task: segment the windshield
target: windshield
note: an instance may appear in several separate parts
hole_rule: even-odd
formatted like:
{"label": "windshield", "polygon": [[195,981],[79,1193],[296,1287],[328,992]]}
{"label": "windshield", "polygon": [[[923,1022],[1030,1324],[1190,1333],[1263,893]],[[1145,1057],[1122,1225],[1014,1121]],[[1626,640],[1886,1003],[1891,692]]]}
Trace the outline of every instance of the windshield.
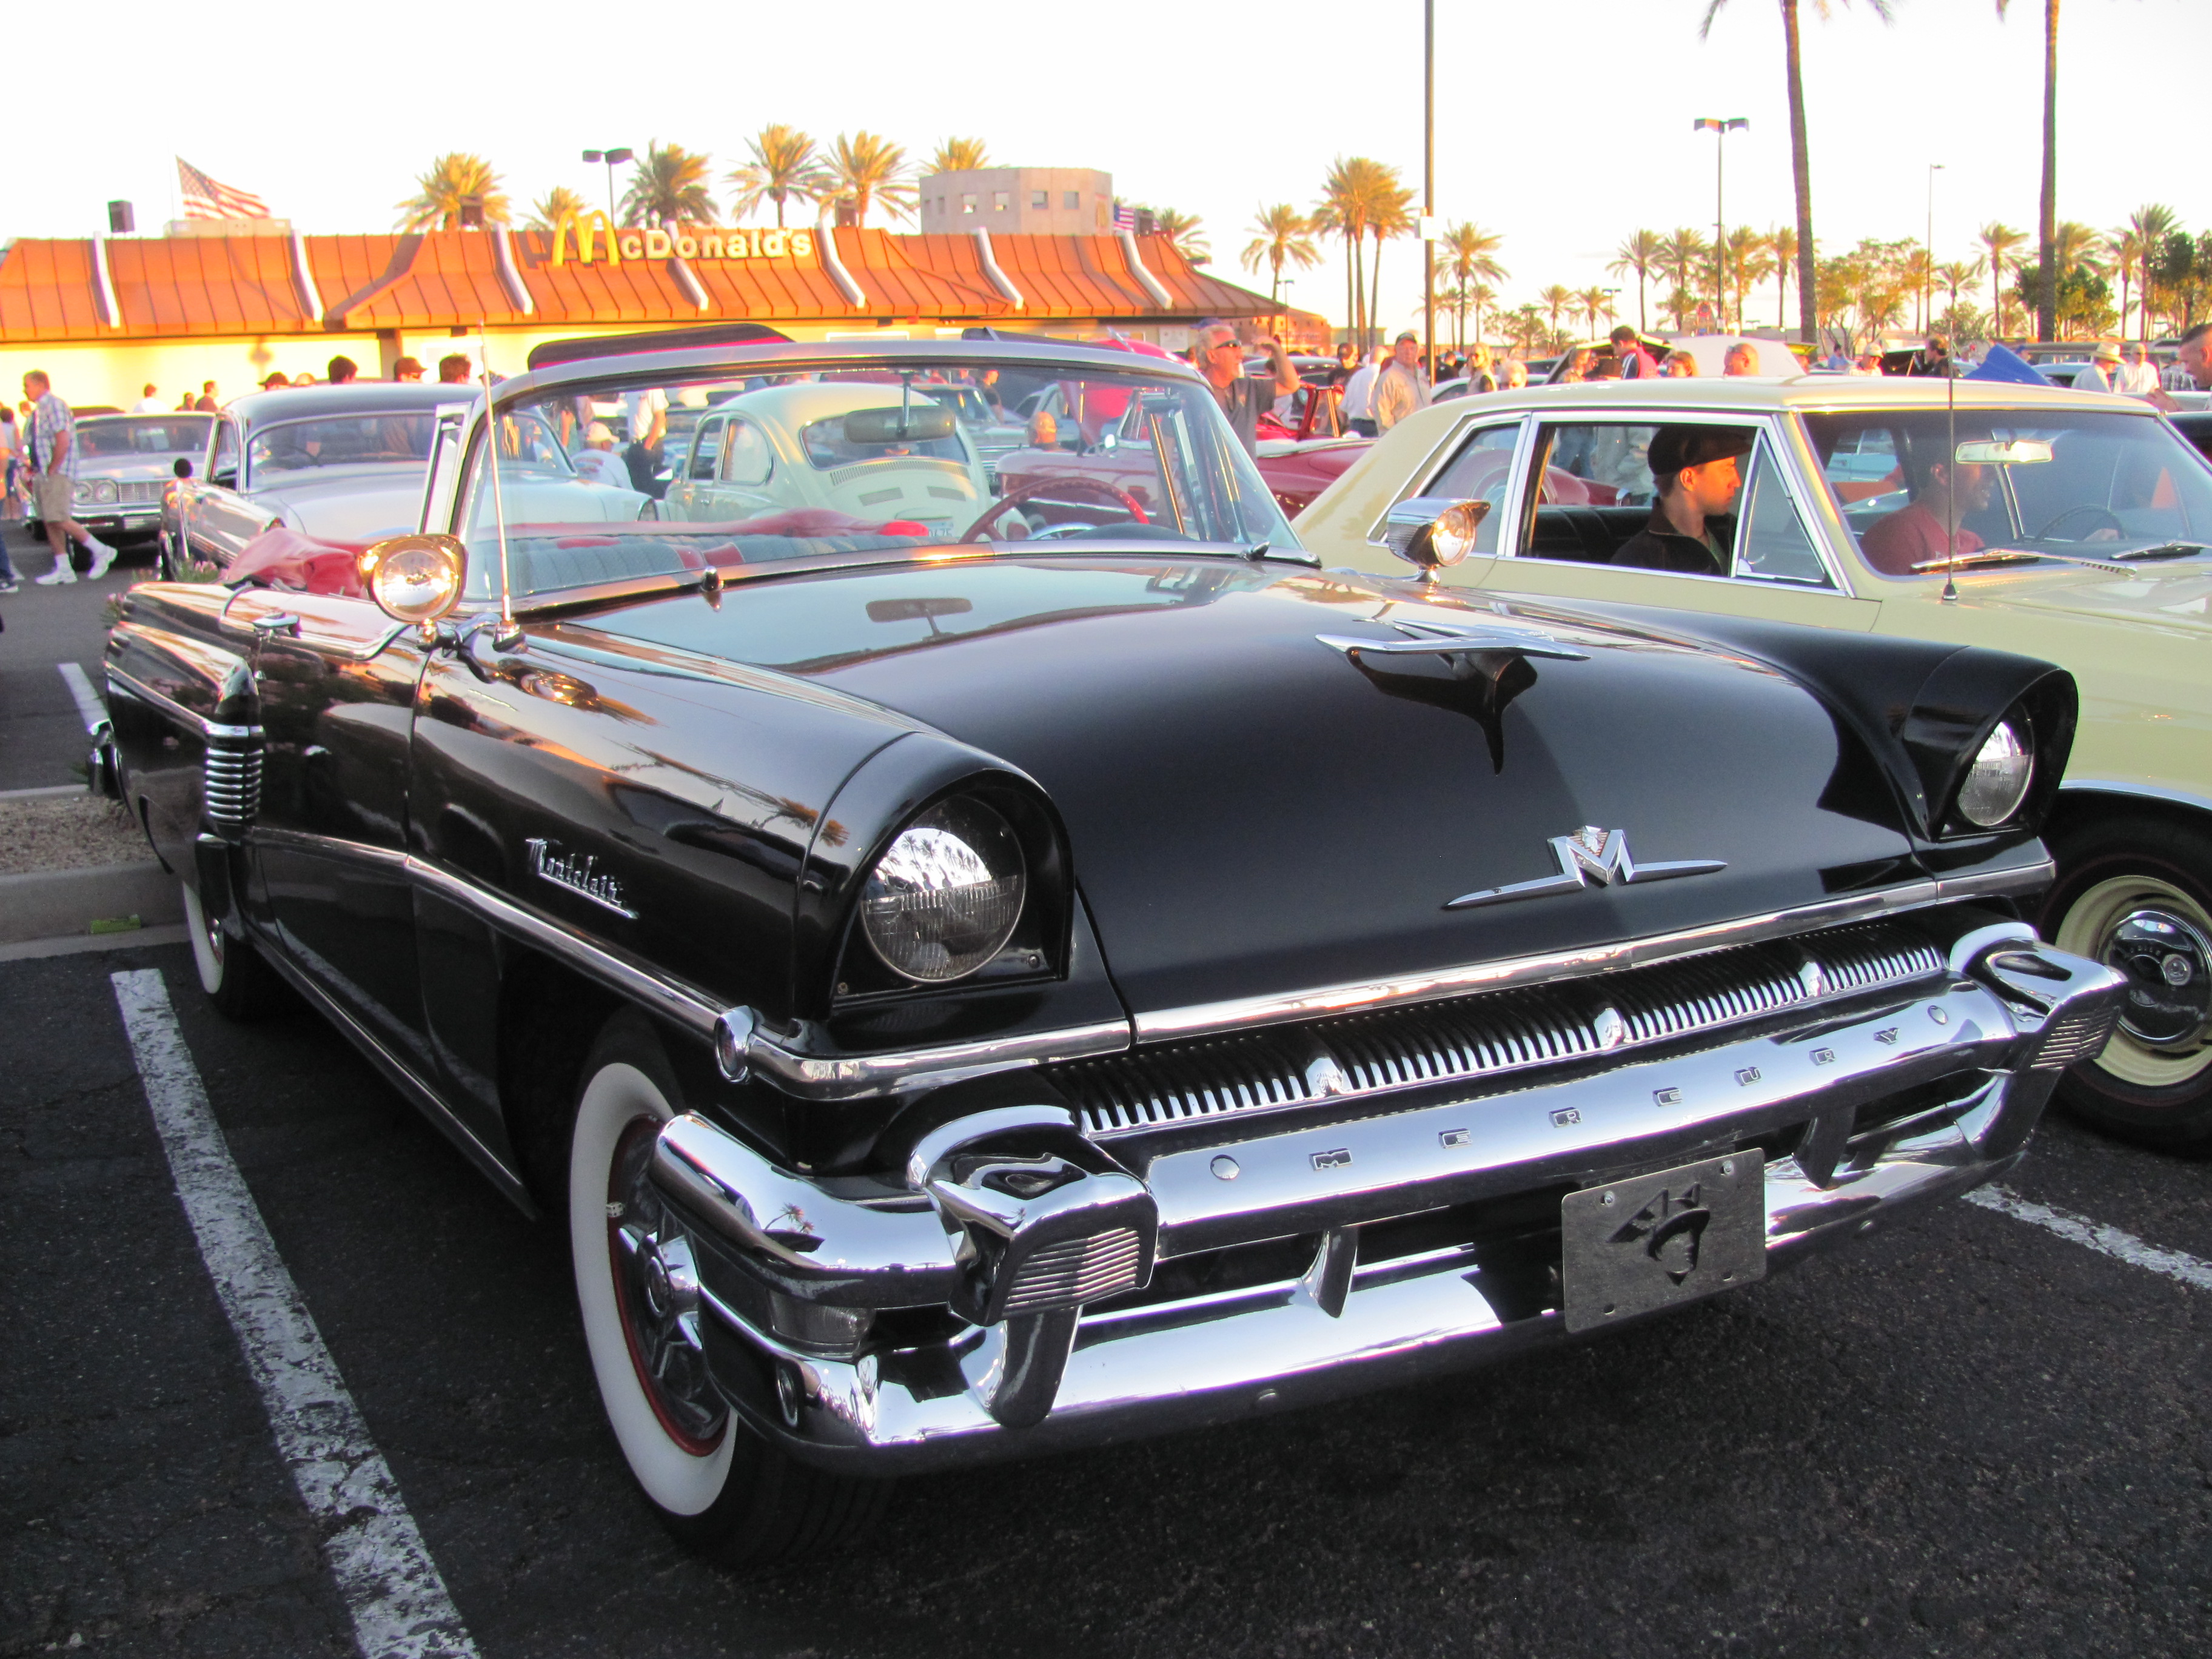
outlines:
{"label": "windshield", "polygon": [[[953,347],[945,357],[836,357],[816,364],[778,362],[776,374],[641,384],[635,377],[590,380],[501,405],[502,428],[560,453],[583,478],[629,485],[647,495],[642,515],[619,526],[583,513],[553,521],[506,501],[510,577],[518,597],[610,580],[818,556],[965,544],[1197,543],[1297,549],[1288,524],[1205,386],[1165,374],[1133,353],[1127,372],[1049,362],[963,362]],[[487,593],[497,559],[489,492],[480,477],[464,487],[473,592]]]}
{"label": "windshield", "polygon": [[427,463],[434,421],[432,411],[383,412],[296,421],[258,428],[248,441],[248,468],[252,476],[334,467],[402,464],[419,466]]}
{"label": "windshield", "polygon": [[2212,465],[2157,419],[2123,411],[2014,410],[1917,409],[1806,415],[1804,423],[1838,507],[1868,566],[1885,575],[1940,580],[1952,560],[1985,565],[2026,561],[2027,556],[2108,560],[2173,556],[2212,544]]}
{"label": "windshield", "polygon": [[82,459],[152,457],[182,453],[197,454],[204,451],[214,417],[207,415],[179,415],[82,422],[76,427]]}

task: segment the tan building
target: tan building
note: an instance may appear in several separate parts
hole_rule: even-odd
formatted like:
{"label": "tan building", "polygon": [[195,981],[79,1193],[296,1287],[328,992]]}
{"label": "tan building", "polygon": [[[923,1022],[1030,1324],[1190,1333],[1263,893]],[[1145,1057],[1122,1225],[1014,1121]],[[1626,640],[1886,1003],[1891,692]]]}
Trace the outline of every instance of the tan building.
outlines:
{"label": "tan building", "polygon": [[920,222],[922,234],[963,234],[981,228],[998,234],[1097,235],[1113,231],[1112,175],[1097,170],[1073,168],[1002,167],[927,174],[920,180]]}
{"label": "tan building", "polygon": [[1113,331],[1182,349],[1194,322],[1218,315],[1252,335],[1280,330],[1295,338],[1328,325],[1194,268],[1164,239],[1109,234],[895,234],[878,229],[613,229],[594,214],[574,234],[462,230],[413,234],[207,236],[16,240],[0,258],[0,387],[11,398],[24,369],[43,368],[71,404],[130,408],[149,382],[168,407],[211,379],[222,400],[250,391],[272,373],[323,378],[334,354],[352,357],[365,377],[388,377],[399,356],[413,356],[435,377],[438,358],[457,350],[503,374],[520,371],[530,348],[544,339],[717,320],[760,321],[796,337],[949,338],[975,325],[1079,340]]}

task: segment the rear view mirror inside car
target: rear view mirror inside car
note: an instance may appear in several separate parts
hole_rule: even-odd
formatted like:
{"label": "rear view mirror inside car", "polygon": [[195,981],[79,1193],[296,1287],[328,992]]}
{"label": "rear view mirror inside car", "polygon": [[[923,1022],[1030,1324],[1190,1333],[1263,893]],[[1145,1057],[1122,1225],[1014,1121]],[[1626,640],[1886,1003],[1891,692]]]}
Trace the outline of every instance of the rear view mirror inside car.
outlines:
{"label": "rear view mirror inside car", "polygon": [[1959,463],[1974,465],[2020,465],[2048,463],[2053,459],[2053,446],[2047,441],[2017,439],[2008,441],[1972,441],[1958,443],[1954,457]]}
{"label": "rear view mirror inside car", "polygon": [[848,444],[876,444],[940,440],[951,436],[957,426],[951,409],[933,402],[918,402],[904,408],[890,407],[854,410],[843,416],[843,438]]}

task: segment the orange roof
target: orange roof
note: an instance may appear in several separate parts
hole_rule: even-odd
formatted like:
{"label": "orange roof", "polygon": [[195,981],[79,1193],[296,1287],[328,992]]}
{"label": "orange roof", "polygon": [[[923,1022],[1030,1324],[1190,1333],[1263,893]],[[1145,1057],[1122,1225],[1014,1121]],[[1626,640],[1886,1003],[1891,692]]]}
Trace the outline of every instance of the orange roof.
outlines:
{"label": "orange roof", "polygon": [[[708,302],[701,309],[672,258],[552,262],[550,234],[522,231],[508,238],[514,275],[527,291],[532,309],[521,311],[500,276],[496,237],[476,230],[299,237],[305,273],[295,272],[294,239],[283,236],[110,239],[102,243],[118,316],[106,320],[89,240],[18,240],[0,259],[0,343],[443,329],[480,322],[494,327],[674,324],[711,317],[787,322],[927,317],[1006,325],[1068,319],[1169,321],[1264,316],[1274,309],[1261,296],[1201,272],[1161,238],[1144,239],[1139,258],[1171,302],[1161,306],[1131,268],[1121,237],[1006,235],[992,240],[993,258],[1024,303],[1017,309],[988,276],[975,237],[847,228],[826,232],[864,300],[848,301],[820,257],[698,258],[687,265]],[[310,281],[321,314],[308,315],[300,274]]]}

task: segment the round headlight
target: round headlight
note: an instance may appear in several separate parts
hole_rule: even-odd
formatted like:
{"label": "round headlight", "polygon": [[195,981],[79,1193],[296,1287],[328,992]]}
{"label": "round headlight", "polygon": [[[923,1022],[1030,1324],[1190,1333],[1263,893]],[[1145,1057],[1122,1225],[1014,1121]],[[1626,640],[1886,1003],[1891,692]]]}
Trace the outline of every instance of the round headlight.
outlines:
{"label": "round headlight", "polygon": [[450,611],[459,597],[465,565],[465,547],[456,538],[445,535],[404,534],[376,542],[360,556],[358,568],[371,598],[386,614],[404,622],[418,623],[434,621]]}
{"label": "round headlight", "polygon": [[2007,821],[2019,810],[2027,793],[2033,775],[2033,757],[2020,731],[2010,720],[2000,723],[1985,740],[1959,792],[1957,805],[1960,816],[1977,827],[1993,828]]}
{"label": "round headlight", "polygon": [[896,974],[921,983],[944,983],[961,978],[991,961],[1011,937],[1022,913],[1027,880],[1019,842],[1002,817],[977,799],[956,797],[928,810],[899,835],[869,875],[862,902],[863,928],[875,954]]}
{"label": "round headlight", "polygon": [[99,503],[111,503],[118,500],[118,487],[114,480],[108,478],[100,478],[92,482],[89,499]]}

